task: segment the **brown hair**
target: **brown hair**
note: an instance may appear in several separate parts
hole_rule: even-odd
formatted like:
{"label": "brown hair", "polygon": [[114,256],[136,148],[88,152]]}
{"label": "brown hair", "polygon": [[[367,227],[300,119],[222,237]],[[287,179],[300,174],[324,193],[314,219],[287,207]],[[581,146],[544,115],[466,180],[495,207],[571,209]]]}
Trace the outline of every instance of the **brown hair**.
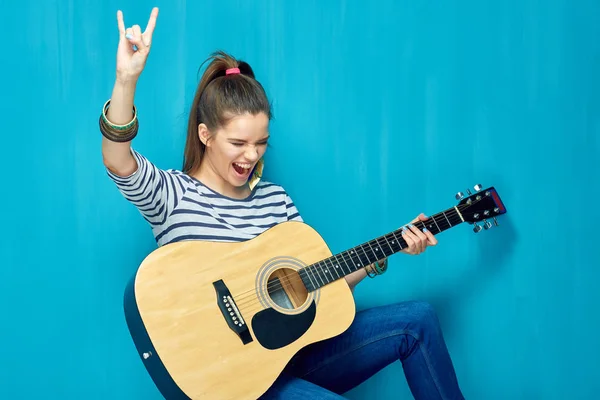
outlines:
{"label": "brown hair", "polygon": [[[200,166],[205,150],[205,146],[200,140],[198,134],[198,125],[203,122],[211,132],[224,126],[235,116],[247,113],[254,115],[263,112],[271,121],[272,115],[271,106],[267,98],[264,88],[255,78],[253,70],[248,63],[236,59],[222,51],[216,51],[203,64],[210,61],[199,83],[191,108],[188,125],[182,172],[189,174],[197,170]],[[226,75],[226,70],[230,68],[239,68],[241,73]]]}

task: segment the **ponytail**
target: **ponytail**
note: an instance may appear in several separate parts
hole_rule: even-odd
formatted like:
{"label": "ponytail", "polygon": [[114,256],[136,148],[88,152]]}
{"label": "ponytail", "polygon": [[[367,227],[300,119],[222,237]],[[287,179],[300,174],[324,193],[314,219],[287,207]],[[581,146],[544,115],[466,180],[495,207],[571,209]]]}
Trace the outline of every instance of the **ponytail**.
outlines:
{"label": "ponytail", "polygon": [[[271,120],[272,116],[271,107],[263,87],[255,78],[254,72],[248,63],[236,59],[221,50],[212,54],[203,64],[210,61],[198,85],[192,105],[188,123],[186,144],[184,149],[183,172],[189,174],[193,173],[199,168],[206,149],[204,144],[200,140],[198,134],[198,125],[204,123],[210,132],[214,132],[228,123],[232,117],[246,113],[254,115],[263,112]],[[227,70],[239,68],[239,73],[227,74]]]}

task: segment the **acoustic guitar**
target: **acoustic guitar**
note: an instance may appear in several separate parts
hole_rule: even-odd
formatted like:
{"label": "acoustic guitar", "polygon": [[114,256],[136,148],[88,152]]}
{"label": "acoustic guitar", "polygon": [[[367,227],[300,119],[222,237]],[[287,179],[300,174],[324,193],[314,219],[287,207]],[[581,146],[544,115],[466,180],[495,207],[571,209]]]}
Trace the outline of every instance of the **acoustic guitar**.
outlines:
{"label": "acoustic guitar", "polygon": [[[253,239],[237,243],[187,241],[163,245],[145,258],[128,284],[124,296],[124,309],[128,328],[144,365],[162,395],[168,399],[257,399],[270,387],[292,357],[305,346],[343,333],[351,324],[355,315],[354,297],[344,277],[360,268],[394,254],[407,247],[399,229],[334,255],[321,236],[307,224],[291,221],[276,225]],[[458,204],[414,225],[421,229],[426,226],[434,235],[466,222],[474,226],[475,233],[498,224],[496,216],[507,212],[494,186],[483,190],[481,185],[475,185],[475,193],[457,194]]]}

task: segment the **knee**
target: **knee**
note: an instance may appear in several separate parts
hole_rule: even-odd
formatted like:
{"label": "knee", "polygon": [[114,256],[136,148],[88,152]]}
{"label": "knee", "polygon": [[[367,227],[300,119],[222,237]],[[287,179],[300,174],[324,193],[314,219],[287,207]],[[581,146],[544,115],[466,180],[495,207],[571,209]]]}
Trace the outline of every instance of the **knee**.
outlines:
{"label": "knee", "polygon": [[439,332],[439,320],[434,307],[429,303],[425,301],[412,301],[407,303],[408,311],[413,329],[423,335]]}

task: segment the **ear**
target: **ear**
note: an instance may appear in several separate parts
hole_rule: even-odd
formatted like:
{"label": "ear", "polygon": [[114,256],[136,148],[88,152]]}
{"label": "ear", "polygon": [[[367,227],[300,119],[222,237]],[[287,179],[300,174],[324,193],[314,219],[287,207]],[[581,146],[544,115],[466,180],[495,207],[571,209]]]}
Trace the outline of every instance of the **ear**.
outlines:
{"label": "ear", "polygon": [[208,147],[210,145],[209,143],[210,133],[207,127],[204,123],[200,123],[198,126],[198,135],[200,140],[204,145]]}

